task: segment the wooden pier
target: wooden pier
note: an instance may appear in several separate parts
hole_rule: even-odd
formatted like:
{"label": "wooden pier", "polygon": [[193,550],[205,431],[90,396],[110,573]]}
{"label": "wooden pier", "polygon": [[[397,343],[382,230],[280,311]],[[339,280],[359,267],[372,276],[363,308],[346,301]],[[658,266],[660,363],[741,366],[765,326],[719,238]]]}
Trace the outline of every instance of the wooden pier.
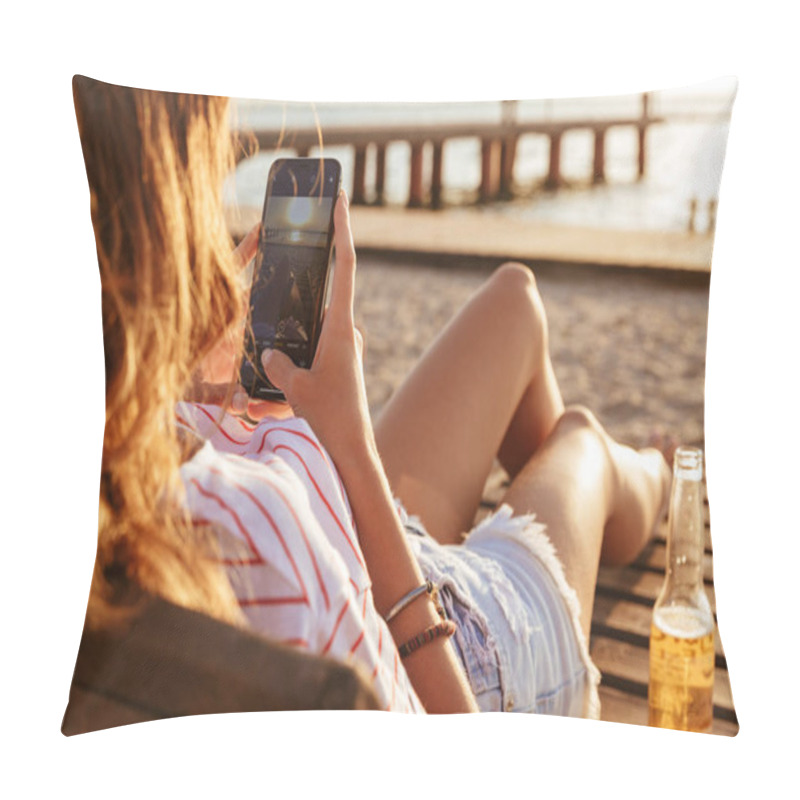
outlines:
{"label": "wooden pier", "polygon": [[[449,207],[438,210],[361,206],[351,209],[352,228],[357,252],[366,257],[373,255],[440,265],[471,264],[485,268],[510,260],[521,261],[537,269],[552,265],[574,268],[644,270],[651,274],[696,282],[709,282],[714,236],[682,231],[620,230],[564,225],[537,220],[518,220],[500,210]],[[260,219],[262,208],[237,206],[227,209],[228,227],[234,239],[239,242]]]}
{"label": "wooden pier", "polygon": [[[443,203],[443,159],[445,141],[475,137],[481,141],[481,178],[479,188],[479,201],[485,203],[512,198],[514,190],[514,169],[519,138],[532,133],[549,139],[549,167],[544,183],[545,189],[557,189],[564,184],[561,165],[562,140],[565,134],[578,130],[590,130],[594,135],[593,160],[591,182],[598,184],[606,182],[606,141],[609,128],[632,127],[637,131],[638,145],[637,173],[640,178],[645,174],[647,159],[647,132],[650,126],[666,121],[664,117],[651,114],[650,95],[642,94],[639,116],[614,118],[554,119],[519,121],[515,118],[513,101],[504,101],[501,120],[496,123],[461,123],[440,125],[332,127],[321,131],[317,129],[265,129],[246,131],[258,144],[259,151],[293,150],[300,156],[306,156],[323,141],[325,146],[351,146],[354,151],[353,185],[350,189],[351,204],[365,205],[370,195],[377,206],[384,203],[387,145],[396,142],[406,142],[411,147],[408,208],[440,208]],[[374,160],[374,182],[369,193],[367,185],[367,158],[370,151]],[[426,150],[430,151],[431,158],[426,158]]]}

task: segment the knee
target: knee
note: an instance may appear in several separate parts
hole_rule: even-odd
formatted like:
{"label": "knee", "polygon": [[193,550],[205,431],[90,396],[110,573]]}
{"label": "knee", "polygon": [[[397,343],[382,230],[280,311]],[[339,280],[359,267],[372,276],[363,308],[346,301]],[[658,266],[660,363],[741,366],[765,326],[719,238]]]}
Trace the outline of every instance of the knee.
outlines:
{"label": "knee", "polygon": [[547,320],[544,305],[532,270],[523,264],[515,262],[506,262],[494,271],[488,283],[489,289],[495,294],[501,313],[509,315],[517,321],[527,320],[532,327],[535,338],[546,344],[547,332]]}
{"label": "knee", "polygon": [[602,426],[595,416],[587,407],[577,404],[567,406],[562,414],[557,421],[554,428],[554,433],[559,434],[565,434],[576,431],[581,431],[590,436],[602,438],[604,432]]}
{"label": "knee", "polygon": [[505,262],[492,272],[491,281],[515,291],[523,291],[538,294],[535,277],[532,270],[523,264],[518,262]]}

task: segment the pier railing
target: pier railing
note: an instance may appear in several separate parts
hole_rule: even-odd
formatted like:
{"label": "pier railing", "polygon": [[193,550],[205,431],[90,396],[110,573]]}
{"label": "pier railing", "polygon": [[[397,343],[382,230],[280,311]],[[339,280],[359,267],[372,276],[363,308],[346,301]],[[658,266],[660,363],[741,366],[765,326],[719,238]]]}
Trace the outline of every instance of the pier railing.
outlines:
{"label": "pier railing", "polygon": [[[444,143],[449,140],[468,138],[480,140],[481,176],[478,195],[480,203],[512,198],[514,166],[520,137],[527,134],[537,134],[549,138],[549,163],[544,185],[546,189],[556,189],[564,184],[561,166],[561,146],[564,135],[571,131],[590,130],[594,137],[591,181],[598,184],[606,182],[606,133],[613,127],[634,127],[638,140],[637,176],[641,178],[645,173],[647,162],[647,132],[650,126],[674,119],[650,113],[651,99],[649,94],[642,94],[639,115],[615,118],[593,117],[518,121],[511,106],[504,104],[501,122],[493,123],[463,123],[365,126],[292,129],[263,128],[244,132],[257,144],[259,152],[281,149],[293,150],[300,156],[306,156],[323,142],[325,146],[351,146],[354,152],[353,184],[349,193],[352,204],[365,204],[367,200],[367,152],[373,149],[375,162],[372,195],[376,204],[384,203],[387,145],[396,142],[406,142],[410,147],[408,207],[442,207]],[[432,146],[432,158],[428,161],[430,173],[425,176],[424,148]],[[680,114],[680,121],[710,117],[698,114]],[[249,154],[242,152],[239,158],[245,158]]]}

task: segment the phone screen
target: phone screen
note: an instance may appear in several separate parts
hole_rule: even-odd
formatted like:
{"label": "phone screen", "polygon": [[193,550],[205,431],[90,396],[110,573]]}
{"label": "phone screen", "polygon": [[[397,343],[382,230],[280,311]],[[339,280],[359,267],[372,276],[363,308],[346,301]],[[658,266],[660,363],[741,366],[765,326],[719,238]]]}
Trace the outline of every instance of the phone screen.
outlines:
{"label": "phone screen", "polygon": [[245,336],[245,355],[241,371],[242,384],[252,396],[272,397],[281,396],[269,382],[260,365],[261,352],[266,348],[283,350],[300,367],[308,368],[312,364],[320,331],[332,245],[333,211],[340,184],[338,163],[330,159],[282,159],[273,166],[270,174],[250,297],[249,318]]}

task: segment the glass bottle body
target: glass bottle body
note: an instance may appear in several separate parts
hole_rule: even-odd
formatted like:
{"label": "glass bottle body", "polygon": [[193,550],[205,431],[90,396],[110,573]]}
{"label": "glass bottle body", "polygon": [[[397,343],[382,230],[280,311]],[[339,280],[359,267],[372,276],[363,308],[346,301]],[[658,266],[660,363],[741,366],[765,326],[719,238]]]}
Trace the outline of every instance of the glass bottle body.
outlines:
{"label": "glass bottle body", "polygon": [[673,482],[669,513],[666,576],[664,585],[654,607],[650,639],[650,677],[648,695],[649,725],[681,730],[708,731],[711,727],[713,711],[714,651],[714,619],[703,584],[704,526],[702,507],[702,452],[696,448],[679,448],[675,455]]}

